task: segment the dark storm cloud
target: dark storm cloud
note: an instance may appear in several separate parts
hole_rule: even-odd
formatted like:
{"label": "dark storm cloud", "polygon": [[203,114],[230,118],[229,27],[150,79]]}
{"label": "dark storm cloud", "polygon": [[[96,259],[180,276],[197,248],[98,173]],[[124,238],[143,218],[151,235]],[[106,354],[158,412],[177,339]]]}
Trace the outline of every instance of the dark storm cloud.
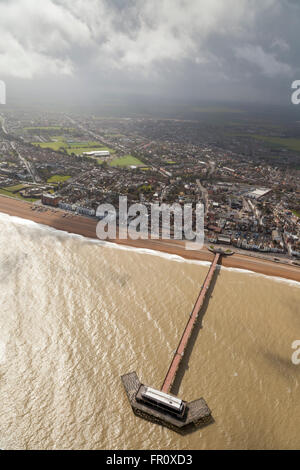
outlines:
{"label": "dark storm cloud", "polygon": [[15,79],[20,83],[40,85],[48,81],[69,89],[91,94],[106,91],[130,92],[202,99],[224,99],[288,101],[291,82],[300,77],[300,35],[299,31],[300,7],[298,2],[289,0],[73,0],[0,0],[0,78]]}

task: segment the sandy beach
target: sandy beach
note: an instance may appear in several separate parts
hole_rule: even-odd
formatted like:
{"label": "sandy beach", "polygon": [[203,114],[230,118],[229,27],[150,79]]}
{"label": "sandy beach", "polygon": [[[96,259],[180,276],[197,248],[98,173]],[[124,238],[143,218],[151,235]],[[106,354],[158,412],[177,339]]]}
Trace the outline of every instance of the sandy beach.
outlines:
{"label": "sandy beach", "polygon": [[[26,219],[64,231],[94,239],[97,239],[96,230],[97,221],[87,217],[76,215],[53,208],[36,205],[4,196],[0,196],[0,212],[10,215]],[[270,276],[274,276],[294,280],[300,282],[300,267],[282,263],[278,263],[253,256],[244,255],[236,253],[232,256],[222,258],[222,265],[228,267],[243,269]],[[192,259],[202,261],[211,261],[213,256],[205,246],[202,250],[186,250],[183,241],[169,240],[135,240],[127,239],[125,240],[115,239],[106,241],[134,247],[159,251],[180,256],[187,259]]]}

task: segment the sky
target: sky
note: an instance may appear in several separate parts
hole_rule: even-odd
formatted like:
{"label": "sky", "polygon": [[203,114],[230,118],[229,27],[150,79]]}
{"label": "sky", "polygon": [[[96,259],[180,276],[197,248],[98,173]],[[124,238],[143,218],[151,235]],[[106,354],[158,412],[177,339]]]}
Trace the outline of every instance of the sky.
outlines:
{"label": "sky", "polygon": [[186,100],[197,102],[201,100],[290,104],[292,82],[300,78],[300,0],[41,0],[0,0],[0,79],[6,82],[8,99],[11,95],[53,99],[75,98],[90,101],[104,97],[145,96],[155,99]]}

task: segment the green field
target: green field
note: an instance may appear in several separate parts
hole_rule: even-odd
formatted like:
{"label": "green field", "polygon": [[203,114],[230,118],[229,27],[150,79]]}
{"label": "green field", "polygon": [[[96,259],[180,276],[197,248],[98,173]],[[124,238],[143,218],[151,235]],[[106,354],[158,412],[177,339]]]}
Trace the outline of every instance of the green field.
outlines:
{"label": "green field", "polygon": [[273,137],[264,135],[254,134],[244,134],[232,133],[232,135],[237,136],[245,137],[249,137],[271,144],[272,146],[288,148],[290,150],[300,152],[300,139],[295,138],[291,138]]}
{"label": "green field", "polygon": [[112,160],[109,164],[110,166],[119,167],[128,167],[132,165],[135,166],[144,166],[145,164],[135,157],[134,157],[131,155],[124,155],[126,156],[122,157]]}
{"label": "green field", "polygon": [[300,151],[300,139],[292,138],[288,138],[272,137],[257,135],[253,135],[253,139],[254,138],[258,140],[264,141],[273,145],[278,146],[285,147],[291,150],[298,151],[296,152]]}
{"label": "green field", "polygon": [[45,127],[41,126],[37,126],[35,127],[24,127],[23,130],[26,131],[49,131],[60,130],[68,132],[74,131],[76,129],[74,128],[67,128],[59,126],[51,126]]}
{"label": "green field", "polygon": [[44,127],[39,126],[35,127],[25,127],[22,129],[27,130],[53,130],[62,129],[62,127],[58,126],[52,126]]}
{"label": "green field", "polygon": [[21,196],[18,192],[13,192],[6,189],[0,189],[0,194],[7,196],[8,196],[19,199],[30,202],[34,202],[38,200],[38,198],[25,198]]}
{"label": "green field", "polygon": [[208,107],[197,106],[197,107],[190,108],[192,112],[207,113],[238,113],[238,114],[246,112],[244,110],[236,108],[225,107],[221,107],[207,106]]}
{"label": "green field", "polygon": [[92,141],[80,142],[75,142],[69,143],[64,140],[61,136],[58,136],[56,141],[42,142],[32,142],[33,145],[39,146],[42,148],[47,148],[51,149],[55,151],[65,151],[69,154],[73,153],[77,155],[82,155],[83,152],[97,151],[102,150],[108,150],[111,154],[115,153],[115,150],[109,148],[101,145],[99,142]]}
{"label": "green field", "polygon": [[62,150],[60,149],[65,148],[65,143],[61,141],[57,141],[55,142],[47,142],[43,143],[33,142],[31,143],[36,146],[40,146],[42,148],[48,148],[57,151]]}
{"label": "green field", "polygon": [[54,175],[48,179],[47,182],[50,183],[57,183],[67,181],[72,176],[64,175]]}
{"label": "green field", "polygon": [[18,185],[6,187],[4,188],[6,191],[13,192],[17,192],[21,190],[26,187],[24,184],[16,184]]}
{"label": "green field", "polygon": [[292,211],[293,214],[300,218],[300,212],[294,211]]}
{"label": "green field", "polygon": [[271,122],[263,120],[257,120],[253,121],[248,119],[244,120],[239,119],[238,121],[229,121],[227,122],[227,126],[240,127],[245,127],[247,124],[247,127],[252,127],[252,126],[256,129],[259,124],[261,129],[280,129],[280,126]]}
{"label": "green field", "polygon": [[95,141],[84,141],[80,142],[72,141],[74,142],[69,142],[67,143],[68,147],[72,148],[76,148],[97,147],[99,146],[99,142]]}

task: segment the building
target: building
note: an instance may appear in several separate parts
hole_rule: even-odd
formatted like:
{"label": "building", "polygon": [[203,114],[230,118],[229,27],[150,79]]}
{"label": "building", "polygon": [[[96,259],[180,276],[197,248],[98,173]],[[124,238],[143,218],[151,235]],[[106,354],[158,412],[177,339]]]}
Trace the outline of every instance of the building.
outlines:
{"label": "building", "polygon": [[47,193],[43,193],[41,199],[43,204],[57,207],[58,206],[61,199],[59,196]]}
{"label": "building", "polygon": [[218,243],[230,245],[231,243],[231,238],[229,236],[223,235],[219,235],[217,239],[218,241]]}
{"label": "building", "polygon": [[60,206],[58,207],[64,210],[75,211],[76,209],[76,205],[74,205],[62,202],[59,202],[58,206]]}
{"label": "building", "polygon": [[247,197],[258,200],[264,197],[272,191],[272,189],[264,188],[258,188],[252,191],[247,194]]}
{"label": "building", "polygon": [[278,230],[273,230],[272,233],[272,240],[277,243],[281,243],[282,241],[282,237],[280,233],[279,234]]}
{"label": "building", "polygon": [[208,229],[217,233],[221,233],[222,232],[222,228],[214,225],[208,225],[207,229],[208,227]]}
{"label": "building", "polygon": [[76,208],[76,212],[80,214],[92,216],[95,216],[95,211],[94,209],[78,206]]}
{"label": "building", "polygon": [[96,157],[105,156],[110,156],[110,152],[108,150],[104,150],[98,151],[94,150],[96,151],[84,152],[83,151],[83,156],[91,157],[96,156]]}

